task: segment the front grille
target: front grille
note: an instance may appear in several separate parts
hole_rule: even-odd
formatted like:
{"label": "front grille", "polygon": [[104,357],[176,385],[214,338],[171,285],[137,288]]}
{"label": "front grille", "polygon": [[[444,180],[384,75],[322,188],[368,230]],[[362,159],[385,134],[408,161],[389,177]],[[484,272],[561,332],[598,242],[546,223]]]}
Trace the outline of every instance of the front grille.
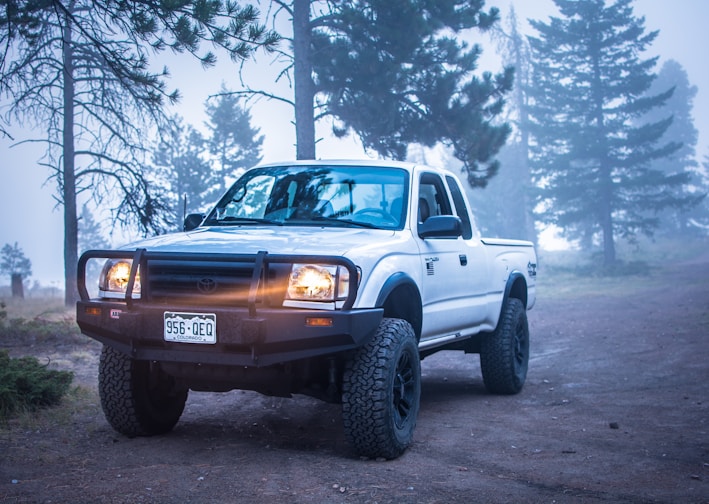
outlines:
{"label": "front grille", "polygon": [[[253,262],[245,263],[231,262],[197,261],[185,262],[158,260],[149,261],[146,278],[147,288],[146,296],[153,302],[163,303],[171,301],[199,305],[236,306],[247,306],[254,266]],[[262,277],[256,303],[269,305],[280,304],[285,294],[287,278],[290,268],[285,265],[272,265],[263,272],[268,280],[264,283]]]}

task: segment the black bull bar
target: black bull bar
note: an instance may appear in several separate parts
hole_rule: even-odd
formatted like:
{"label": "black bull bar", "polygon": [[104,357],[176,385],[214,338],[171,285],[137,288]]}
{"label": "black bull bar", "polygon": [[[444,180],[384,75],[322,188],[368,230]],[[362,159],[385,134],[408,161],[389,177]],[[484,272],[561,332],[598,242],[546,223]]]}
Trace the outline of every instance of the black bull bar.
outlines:
{"label": "black bull bar", "polygon": [[[138,249],[134,250],[90,250],[81,255],[78,265],[78,287],[80,300],[77,304],[77,321],[83,333],[137,359],[207,364],[263,366],[340,352],[359,347],[367,342],[383,317],[383,308],[352,309],[358,290],[358,271],[353,262],[345,257],[289,254],[270,254],[264,251],[252,254],[160,252]],[[253,264],[245,306],[212,306],[201,304],[197,309],[216,313],[218,340],[216,344],[177,343],[164,340],[162,323],[164,311],[195,311],[194,305],[176,303],[167,305],[152,301],[149,265],[151,261],[169,261],[188,266],[192,262]],[[347,269],[350,278],[347,295],[339,309],[323,310],[268,305],[268,296],[261,294],[269,289],[268,267],[274,264],[312,264],[341,266]],[[125,294],[121,299],[91,299],[86,284],[86,266],[90,259],[122,259],[133,260]],[[139,270],[141,288],[139,298],[133,295]],[[314,318],[328,322],[308,325]]]}

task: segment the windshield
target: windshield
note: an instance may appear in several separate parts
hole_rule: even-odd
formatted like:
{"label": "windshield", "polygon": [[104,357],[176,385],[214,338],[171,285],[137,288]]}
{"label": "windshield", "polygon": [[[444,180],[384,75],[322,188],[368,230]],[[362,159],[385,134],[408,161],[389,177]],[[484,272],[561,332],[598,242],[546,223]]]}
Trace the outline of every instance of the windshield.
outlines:
{"label": "windshield", "polygon": [[209,215],[204,225],[246,225],[255,224],[336,226],[345,227],[367,227],[383,229],[402,229],[405,221],[408,181],[408,172],[399,168],[344,166],[284,166],[259,168],[248,171],[232,186]]}

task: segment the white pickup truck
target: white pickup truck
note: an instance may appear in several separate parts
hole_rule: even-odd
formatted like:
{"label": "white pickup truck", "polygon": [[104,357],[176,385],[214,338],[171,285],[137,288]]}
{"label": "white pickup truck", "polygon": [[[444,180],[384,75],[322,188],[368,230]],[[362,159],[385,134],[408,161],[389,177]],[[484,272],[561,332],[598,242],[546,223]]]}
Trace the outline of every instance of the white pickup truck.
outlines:
{"label": "white pickup truck", "polygon": [[[420,360],[443,349],[479,353],[484,384],[491,393],[514,394],[522,389],[528,368],[529,334],[526,313],[535,303],[536,256],[531,242],[481,238],[459,181],[452,172],[415,164],[375,161],[303,161],[254,167],[239,178],[207,215],[187,215],[184,232],[155,237],[118,250],[90,250],[80,257],[77,320],[83,333],[103,343],[99,367],[99,392],[105,416],[114,429],[128,436],[160,434],[172,430],[182,413],[189,391],[253,390],[270,395],[305,394],[342,404],[345,434],[359,456],[395,459],[411,444],[420,402]],[[99,260],[103,269],[93,296],[86,285],[87,264]]]}

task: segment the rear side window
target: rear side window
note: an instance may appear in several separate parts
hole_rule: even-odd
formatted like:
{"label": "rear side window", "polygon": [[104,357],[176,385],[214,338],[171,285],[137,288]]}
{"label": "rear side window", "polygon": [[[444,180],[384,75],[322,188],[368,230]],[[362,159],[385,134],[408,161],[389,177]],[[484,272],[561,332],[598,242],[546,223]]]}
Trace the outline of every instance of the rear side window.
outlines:
{"label": "rear side window", "polygon": [[468,211],[460,188],[455,178],[451,176],[445,176],[450,189],[457,215],[461,219],[463,227],[463,238],[467,240],[472,238],[472,227]]}

